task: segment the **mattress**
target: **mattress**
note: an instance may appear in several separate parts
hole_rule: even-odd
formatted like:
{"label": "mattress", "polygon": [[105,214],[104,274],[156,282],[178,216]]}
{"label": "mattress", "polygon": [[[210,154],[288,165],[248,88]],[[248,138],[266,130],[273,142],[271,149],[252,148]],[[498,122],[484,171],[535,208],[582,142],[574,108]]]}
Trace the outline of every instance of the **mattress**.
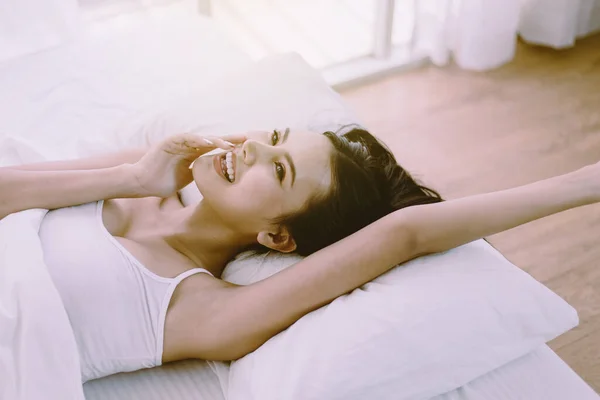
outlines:
{"label": "mattress", "polygon": [[169,400],[173,399],[184,400],[225,400],[218,375],[211,369],[207,362],[195,360],[184,361],[167,364],[162,367],[128,373],[119,374],[100,379],[87,382],[84,386],[85,400],[104,400],[108,399],[115,400]]}
{"label": "mattress", "polygon": [[[0,135],[15,135],[38,144],[60,145],[67,154],[78,154],[79,139],[100,142],[111,137],[118,129],[140,113],[171,101],[178,102],[192,92],[202,91],[212,83],[253,65],[250,59],[227,41],[209,21],[199,16],[170,14],[165,7],[158,15],[131,15],[94,25],[78,42],[0,64]],[[285,57],[256,69],[251,82],[234,82],[220,98],[215,87],[207,91],[200,117],[192,108],[190,112],[195,118],[231,120],[231,127],[266,124],[273,126],[290,121],[306,127],[308,121],[315,126],[326,128],[327,123],[338,124],[356,120],[333,92],[299,57]],[[546,346],[539,350],[481,377],[459,389],[437,397],[438,400],[480,399],[576,399],[583,400],[599,398],[574,372]],[[132,373],[116,375],[86,383],[84,388],[87,399],[170,399],[221,400],[227,384],[227,364],[190,360]],[[257,105],[244,110],[242,105],[253,104],[253,99]]]}
{"label": "mattress", "polygon": [[[482,376],[458,389],[436,397],[430,400],[596,400],[600,398],[577,374],[548,347],[544,345],[537,350]],[[186,361],[156,369],[118,375],[87,383],[84,387],[87,400],[98,400],[110,398],[112,400],[133,400],[137,399],[160,400],[174,399],[187,400],[224,400],[217,375],[203,362]]]}
{"label": "mattress", "polygon": [[596,400],[600,398],[589,385],[582,380],[575,372],[546,345],[526,355],[480,377],[462,387],[445,394],[434,397],[432,400],[569,400]]}

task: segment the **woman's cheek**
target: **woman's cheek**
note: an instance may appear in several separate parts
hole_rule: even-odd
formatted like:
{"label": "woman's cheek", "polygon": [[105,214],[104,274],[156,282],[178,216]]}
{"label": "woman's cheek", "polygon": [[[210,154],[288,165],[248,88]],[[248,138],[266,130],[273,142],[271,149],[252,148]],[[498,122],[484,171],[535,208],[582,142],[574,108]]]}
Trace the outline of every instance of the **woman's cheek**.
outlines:
{"label": "woman's cheek", "polygon": [[256,179],[244,179],[244,182],[237,185],[232,186],[232,190],[230,194],[229,199],[237,204],[237,208],[243,209],[250,213],[259,213],[261,215],[273,210],[280,203],[280,199],[277,198],[273,185],[262,180]]}

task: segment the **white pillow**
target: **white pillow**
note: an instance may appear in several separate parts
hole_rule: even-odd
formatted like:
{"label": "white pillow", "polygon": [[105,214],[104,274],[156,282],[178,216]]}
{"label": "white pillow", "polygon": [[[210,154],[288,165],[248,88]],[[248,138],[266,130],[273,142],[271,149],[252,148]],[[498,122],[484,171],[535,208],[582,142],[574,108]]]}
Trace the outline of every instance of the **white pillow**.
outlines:
{"label": "white pillow", "polygon": [[184,132],[194,132],[210,135],[219,135],[244,132],[250,129],[268,129],[288,127],[317,131],[335,129],[341,125],[358,122],[356,118],[341,100],[340,96],[329,87],[318,72],[310,67],[298,54],[290,54],[268,57],[256,63],[234,71],[210,84],[193,88],[187,96],[178,97],[145,109],[118,126],[115,136],[122,146],[138,146],[156,142],[169,135]]}
{"label": "white pillow", "polygon": [[[507,260],[485,241],[479,240],[443,253],[422,257],[403,264],[360,288],[307,315],[252,353],[231,364],[228,388],[228,400],[303,400],[426,399],[454,389],[529,352],[578,324],[577,312],[558,296]],[[263,279],[301,259],[297,256],[276,254],[264,255],[246,255],[230,262],[223,274],[223,279],[240,284],[247,284]]]}
{"label": "white pillow", "polygon": [[[228,74],[225,79],[219,79],[211,84],[194,88],[190,95],[146,108],[118,126],[114,134],[116,140],[115,147],[139,147],[155,143],[170,135],[183,132],[195,132],[200,134],[221,136],[226,134],[244,132],[255,129],[269,129],[289,127],[293,130],[311,130],[317,132],[336,129],[344,125],[359,121],[342,102],[340,96],[329,87],[318,72],[310,67],[299,55],[291,53],[266,58],[254,64]],[[182,200],[185,205],[196,203],[202,198],[194,183],[182,190]]]}

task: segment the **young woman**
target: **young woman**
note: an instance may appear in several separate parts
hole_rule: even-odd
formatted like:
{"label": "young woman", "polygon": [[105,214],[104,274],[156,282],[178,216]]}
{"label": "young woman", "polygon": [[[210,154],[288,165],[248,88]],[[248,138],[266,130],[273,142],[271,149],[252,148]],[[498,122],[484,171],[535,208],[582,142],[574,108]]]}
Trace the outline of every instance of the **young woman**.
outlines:
{"label": "young woman", "polygon": [[[130,151],[105,157],[28,165],[0,169],[0,218],[17,211],[33,208],[49,209],[40,230],[46,264],[65,305],[78,343],[84,380],[188,358],[231,361],[249,353],[311,311],[377,277],[394,266],[421,255],[442,251],[564,210],[600,201],[600,163],[571,173],[508,190],[443,202],[437,193],[416,183],[381,143],[364,130],[356,128],[343,135],[280,130],[251,132],[241,136],[206,138],[188,134],[173,136],[148,150]],[[309,256],[302,261],[262,282],[240,287],[218,279],[226,263],[242,250],[257,247]],[[183,204],[177,192],[194,180],[203,197],[199,204]],[[216,156],[201,156],[217,147],[224,150]]]}

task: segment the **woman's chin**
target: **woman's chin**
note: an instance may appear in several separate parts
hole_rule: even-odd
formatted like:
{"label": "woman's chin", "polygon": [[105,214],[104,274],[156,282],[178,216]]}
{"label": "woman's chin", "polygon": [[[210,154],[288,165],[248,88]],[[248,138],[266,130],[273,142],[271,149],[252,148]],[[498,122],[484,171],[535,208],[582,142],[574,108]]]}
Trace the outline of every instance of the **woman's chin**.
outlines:
{"label": "woman's chin", "polygon": [[217,182],[214,181],[214,176],[210,177],[205,175],[207,171],[205,171],[198,174],[194,174],[194,178],[193,183],[204,198],[211,198],[215,197],[215,190],[218,190],[216,186],[217,186]]}
{"label": "woman's chin", "polygon": [[191,166],[193,180],[197,183],[198,187],[204,180],[205,182],[207,177],[213,172],[211,163],[209,163],[206,157],[201,156],[195,160]]}

